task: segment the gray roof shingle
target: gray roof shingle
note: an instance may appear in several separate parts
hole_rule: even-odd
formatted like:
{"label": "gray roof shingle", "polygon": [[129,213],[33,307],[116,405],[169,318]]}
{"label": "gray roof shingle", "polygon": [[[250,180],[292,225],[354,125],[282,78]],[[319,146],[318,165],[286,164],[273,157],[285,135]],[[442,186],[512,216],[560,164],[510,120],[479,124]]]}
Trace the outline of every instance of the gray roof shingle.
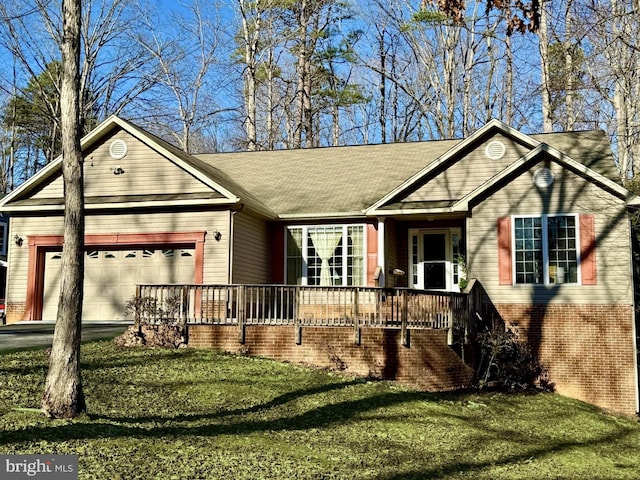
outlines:
{"label": "gray roof shingle", "polygon": [[[268,208],[284,216],[306,215],[359,214],[416,173],[458,144],[461,140],[436,141],[342,147],[233,153],[206,154],[196,155],[202,162],[214,167]],[[616,166],[604,131],[579,132],[532,135],[533,139],[546,143],[608,178],[619,182]]]}

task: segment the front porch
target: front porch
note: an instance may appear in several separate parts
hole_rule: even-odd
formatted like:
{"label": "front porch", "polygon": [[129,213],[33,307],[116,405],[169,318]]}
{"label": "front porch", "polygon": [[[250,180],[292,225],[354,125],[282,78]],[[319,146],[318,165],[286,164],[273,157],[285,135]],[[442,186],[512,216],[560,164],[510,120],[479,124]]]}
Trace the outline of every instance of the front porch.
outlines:
{"label": "front porch", "polygon": [[354,342],[359,344],[362,328],[399,329],[402,345],[409,345],[409,330],[434,329],[447,331],[447,344],[469,343],[476,331],[476,321],[480,312],[481,290],[479,283],[471,281],[465,292],[428,291],[405,288],[269,285],[138,285],[133,312],[137,323],[175,323],[189,326],[202,325],[215,325],[236,326],[238,330],[238,341],[243,344],[246,327],[250,325],[271,326],[294,326],[296,333],[296,344],[300,342],[302,327],[343,327],[352,329]]}

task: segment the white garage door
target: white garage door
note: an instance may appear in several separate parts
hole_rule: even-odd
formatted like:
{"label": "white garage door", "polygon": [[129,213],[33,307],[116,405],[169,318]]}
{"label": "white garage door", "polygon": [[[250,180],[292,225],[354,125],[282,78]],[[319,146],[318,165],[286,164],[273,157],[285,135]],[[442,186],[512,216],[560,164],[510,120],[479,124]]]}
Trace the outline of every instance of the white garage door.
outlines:
{"label": "white garage door", "polygon": [[[83,320],[115,320],[124,319],[124,304],[135,295],[136,284],[158,284],[193,283],[195,266],[193,249],[164,249],[116,250],[104,250],[86,251],[85,256],[85,270],[84,293]],[[61,254],[57,252],[46,253],[45,267],[43,310],[43,320],[55,320],[57,313],[57,304],[60,290],[61,268]]]}

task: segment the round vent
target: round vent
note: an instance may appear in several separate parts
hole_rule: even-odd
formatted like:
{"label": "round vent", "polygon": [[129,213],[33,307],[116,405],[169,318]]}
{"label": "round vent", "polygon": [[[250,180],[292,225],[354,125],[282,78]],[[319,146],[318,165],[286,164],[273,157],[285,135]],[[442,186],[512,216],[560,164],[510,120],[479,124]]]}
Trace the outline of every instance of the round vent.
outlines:
{"label": "round vent", "polygon": [[125,141],[121,140],[114,140],[111,144],[109,150],[111,157],[115,159],[120,159],[124,157],[127,153],[127,145]]}
{"label": "round vent", "polygon": [[486,152],[487,157],[493,160],[499,160],[504,156],[506,149],[505,145],[500,141],[491,141],[486,147]]}
{"label": "round vent", "polygon": [[548,168],[544,167],[539,169],[534,173],[533,178],[534,184],[539,188],[544,189],[550,187],[554,183],[555,177],[552,171]]}

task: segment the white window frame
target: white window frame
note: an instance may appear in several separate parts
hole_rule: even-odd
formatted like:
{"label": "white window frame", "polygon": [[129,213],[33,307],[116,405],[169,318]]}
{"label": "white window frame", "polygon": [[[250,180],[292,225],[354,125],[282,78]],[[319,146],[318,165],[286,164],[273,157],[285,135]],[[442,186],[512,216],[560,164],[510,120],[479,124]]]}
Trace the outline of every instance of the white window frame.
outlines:
{"label": "white window frame", "polygon": [[[550,265],[549,254],[548,229],[548,219],[552,217],[573,217],[575,226],[576,270],[577,268],[576,282],[564,282],[562,285],[578,286],[582,284],[581,277],[581,266],[580,247],[581,243],[580,220],[580,215],[573,213],[558,213],[554,214],[520,214],[511,216],[511,242],[512,271],[513,285],[522,286],[551,286],[560,285],[550,281],[549,269]],[[515,220],[524,218],[541,218],[542,240],[543,283],[517,283],[516,260],[516,238],[515,234],[516,224]]]}
{"label": "white window frame", "polygon": [[[351,227],[362,227],[362,277],[359,285],[350,285],[353,286],[367,286],[367,224],[355,223],[357,224],[329,224],[289,225],[285,226],[284,257],[284,282],[287,283],[288,273],[288,236],[287,231],[291,229],[302,229],[302,269],[301,286],[308,286],[308,247],[309,229],[320,228],[342,228],[342,238],[348,238],[348,229]],[[342,251],[342,263],[343,267],[341,288],[351,286],[347,284],[348,276],[348,250],[347,246],[343,244]]]}

